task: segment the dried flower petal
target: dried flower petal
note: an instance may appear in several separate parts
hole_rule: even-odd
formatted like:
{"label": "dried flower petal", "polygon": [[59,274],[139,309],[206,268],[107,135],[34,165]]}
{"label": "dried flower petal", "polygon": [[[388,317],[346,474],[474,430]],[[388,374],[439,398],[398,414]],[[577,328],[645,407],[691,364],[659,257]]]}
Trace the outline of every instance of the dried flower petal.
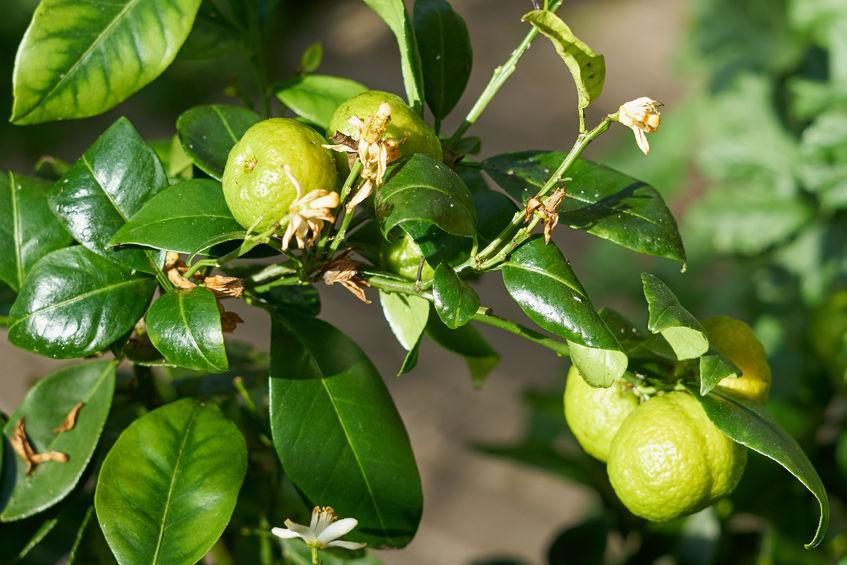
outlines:
{"label": "dried flower petal", "polygon": [[539,213],[544,223],[544,234],[545,244],[551,241],[553,231],[559,220],[558,208],[564,199],[567,191],[563,188],[558,188],[542,202],[542,201],[534,197],[530,198],[525,207],[525,223],[529,222],[535,213]]}
{"label": "dried flower petal", "polygon": [[78,414],[80,410],[84,405],[85,403],[81,401],[73,406],[67,415],[62,424],[53,429],[53,433],[63,433],[72,430],[75,426]]}
{"label": "dried flower petal", "polygon": [[649,153],[649,144],[646,134],[655,132],[660,125],[661,115],[657,108],[663,104],[648,97],[640,97],[640,98],[630,101],[620,106],[618,113],[618,121],[622,124],[631,128],[635,136],[638,147],[645,155]]}
{"label": "dried flower petal", "polygon": [[243,280],[237,277],[224,276],[220,275],[215,275],[204,278],[203,285],[214,293],[217,298],[238,298],[242,296],[244,289],[244,285]]}
{"label": "dried flower petal", "polygon": [[25,430],[25,420],[22,416],[16,423],[9,441],[14,451],[24,460],[26,468],[26,475],[31,474],[35,467],[39,464],[47,461],[64,462],[68,462],[68,456],[64,453],[53,451],[42,453],[35,453],[28,441]]}
{"label": "dried flower petal", "polygon": [[289,207],[289,222],[282,239],[282,250],[288,249],[292,238],[296,240],[298,247],[302,249],[312,244],[319,236],[326,222],[333,224],[336,218],[331,211],[340,204],[339,196],[336,192],[322,189],[315,189],[304,195],[299,181],[293,176],[290,167],[286,164],[284,171],[294,186],[298,195]]}
{"label": "dried flower petal", "polygon": [[327,264],[322,272],[322,278],[325,284],[330,286],[334,284],[340,284],[357,298],[368,305],[372,303],[366,296],[363,288],[369,286],[365,280],[358,276],[358,269],[360,263],[348,258],[349,252],[339,258]]}

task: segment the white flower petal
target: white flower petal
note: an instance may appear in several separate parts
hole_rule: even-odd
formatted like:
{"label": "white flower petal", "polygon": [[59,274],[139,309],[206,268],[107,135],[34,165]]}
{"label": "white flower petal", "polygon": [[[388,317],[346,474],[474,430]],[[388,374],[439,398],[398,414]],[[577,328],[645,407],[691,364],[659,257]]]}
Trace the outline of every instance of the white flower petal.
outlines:
{"label": "white flower petal", "polygon": [[335,540],[345,535],[354,529],[359,522],[354,518],[344,518],[328,525],[318,534],[318,541],[323,544],[327,544],[331,541]]}
{"label": "white flower petal", "polygon": [[289,530],[293,531],[296,535],[302,539],[308,544],[317,541],[317,536],[314,530],[304,525],[298,524],[290,520],[285,520],[285,524]]}
{"label": "white flower petal", "polygon": [[273,535],[281,539],[285,539],[300,538],[301,536],[300,534],[292,530],[285,528],[278,527],[274,527],[271,531]]}
{"label": "white flower petal", "polygon": [[347,541],[332,541],[325,545],[328,547],[339,547],[345,549],[352,550],[356,550],[364,548],[367,544]]}
{"label": "white flower petal", "polygon": [[650,149],[646,134],[644,130],[634,127],[632,127],[639,149],[646,155],[648,154]]}

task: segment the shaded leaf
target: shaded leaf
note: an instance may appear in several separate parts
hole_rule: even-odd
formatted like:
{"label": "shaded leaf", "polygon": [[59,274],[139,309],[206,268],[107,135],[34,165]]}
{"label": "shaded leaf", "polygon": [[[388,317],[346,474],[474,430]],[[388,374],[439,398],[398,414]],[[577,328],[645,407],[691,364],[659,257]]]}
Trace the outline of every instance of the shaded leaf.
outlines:
{"label": "shaded leaf", "polygon": [[570,565],[593,565],[604,562],[604,558],[607,544],[608,526],[603,517],[591,517],[578,524],[568,527],[557,535],[547,552],[547,562],[552,565],[566,562]]}
{"label": "shaded leaf", "polygon": [[414,6],[414,27],[421,58],[426,102],[435,117],[440,120],[447,116],[456,105],[465,89],[471,73],[473,54],[467,26],[461,16],[455,12],[446,0],[416,0]]}
{"label": "shaded leaf", "polygon": [[0,170],[0,202],[4,202],[0,209],[0,279],[15,291],[19,291],[23,284],[24,277],[36,261],[51,251],[65,247],[71,243],[72,239],[65,229],[59,224],[47,205],[48,193],[53,184],[39,179]]}
{"label": "shaded leaf", "polygon": [[293,78],[279,87],[276,93],[278,99],[296,114],[308,121],[323,128],[327,128],[336,109],[343,103],[349,99],[368,90],[364,85],[350,79],[325,75],[309,75]]}
{"label": "shaded leaf", "polygon": [[173,60],[188,35],[201,2],[197,0],[118,0],[106,3],[89,0],[42,0],[19,46],[15,63],[12,121],[19,124],[29,124],[55,120],[93,116],[110,109],[155,79]]}
{"label": "shaded leaf", "polygon": [[146,325],[150,341],[164,356],[167,361],[178,366],[204,372],[224,372],[228,370],[228,362],[225,349],[220,313],[215,296],[210,290],[200,287],[189,290],[175,289],[161,296],[150,308],[146,318]]}
{"label": "shaded leaf", "polygon": [[135,244],[193,255],[205,252],[214,245],[227,241],[243,239],[246,233],[242,226],[234,219],[225,201],[220,183],[205,179],[183,181],[164,190],[152,198],[138,211],[127,222],[111,239],[111,245]]}
{"label": "shaded leaf", "polygon": [[660,333],[673,351],[677,360],[684,360],[698,358],[709,350],[709,342],[702,324],[680,304],[678,300],[669,287],[657,277],[649,273],[641,273],[644,294],[648,304],[649,313],[648,328],[652,333]]}
{"label": "shaded leaf", "polygon": [[80,246],[75,246],[53,252],[43,258],[34,266],[10,312],[9,341],[24,349],[57,358],[83,357],[103,350],[119,338],[128,333],[142,316],[156,287],[155,280],[143,274],[133,274]]}
{"label": "shaded leaf", "polygon": [[331,505],[340,516],[356,516],[359,527],[346,537],[375,546],[403,547],[411,540],[418,526],[422,509],[421,483],[406,430],[388,391],[372,363],[349,338],[325,322],[289,312],[273,316],[271,352],[270,413],[274,444],[287,475],[311,504]]}
{"label": "shaded leaf", "polygon": [[477,386],[481,384],[498,364],[500,360],[500,355],[488,342],[476,326],[471,323],[462,326],[456,329],[450,329],[436,316],[430,316],[426,330],[427,335],[434,341],[446,349],[462,356],[465,360],[473,382]]}
{"label": "shaded leaf", "polygon": [[476,313],[480,305],[480,298],[476,291],[466,282],[462,280],[448,264],[442,262],[435,270],[432,289],[435,309],[442,321],[451,329],[455,329],[468,323]]}
{"label": "shaded leaf", "polygon": [[[116,363],[111,361],[98,361],[61,369],[40,380],[33,386],[4,427],[4,435],[10,436],[15,425],[21,418],[25,418],[25,429],[31,445],[37,454],[55,450],[68,456],[66,463],[48,462],[38,464],[28,476],[24,461],[11,450],[6,455],[6,464],[10,468],[3,475],[0,521],[8,522],[22,519],[43,511],[65,498],[79,481],[97,445],[111,406],[115,383]],[[53,431],[65,418],[73,406],[80,402],[84,403],[73,429],[59,434]]]}
{"label": "shaded leaf", "polygon": [[191,108],[179,116],[176,126],[179,137],[185,151],[191,158],[196,166],[212,177],[219,180],[222,176],[230,150],[243,135],[249,127],[261,120],[260,115],[249,109],[232,105],[214,104]]}
{"label": "shaded leaf", "polygon": [[217,406],[201,404],[195,400],[186,398],[161,407],[134,421],[120,436],[106,457],[101,468],[95,494],[96,514],[106,540],[121,564],[167,563],[175,565],[196,563],[213,546],[229,523],[247,467],[247,451],[243,436],[235,425],[224,417]]}
{"label": "shaded leaf", "polygon": [[120,118],[106,130],[62,178],[55,185],[49,199],[50,207],[77,241],[90,250],[134,270],[154,273],[162,265],[154,252],[137,249],[110,249],[110,240],[129,218],[134,214],[155,194],[168,185],[167,175],[155,154],[126,118]]}

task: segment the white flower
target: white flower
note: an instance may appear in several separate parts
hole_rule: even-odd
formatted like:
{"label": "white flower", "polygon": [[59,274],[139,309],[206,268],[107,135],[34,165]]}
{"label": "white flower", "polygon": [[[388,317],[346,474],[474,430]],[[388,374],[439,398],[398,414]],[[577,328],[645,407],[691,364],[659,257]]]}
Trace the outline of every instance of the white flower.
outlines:
{"label": "white flower", "polygon": [[355,518],[338,519],[331,507],[315,507],[312,512],[311,522],[308,527],[294,522],[289,519],[285,520],[286,528],[275,527],[271,530],[272,534],[281,539],[301,538],[309,548],[324,549],[330,547],[338,547],[350,550],[357,550],[363,548],[366,544],[339,540],[339,538],[347,534],[357,526],[358,522]]}
{"label": "white flower", "polygon": [[339,205],[339,196],[337,192],[320,189],[316,189],[304,195],[300,184],[292,174],[289,165],[284,165],[284,171],[296,188],[297,196],[289,208],[289,222],[282,240],[282,250],[288,249],[292,236],[296,239],[298,247],[302,249],[314,242],[320,234],[325,223],[334,223],[335,217],[331,211]]}
{"label": "white flower", "polygon": [[645,155],[649,153],[649,145],[646,134],[655,132],[659,128],[661,115],[656,108],[662,104],[648,97],[641,97],[628,102],[620,106],[618,114],[618,119],[621,124],[631,128],[634,134],[639,148]]}

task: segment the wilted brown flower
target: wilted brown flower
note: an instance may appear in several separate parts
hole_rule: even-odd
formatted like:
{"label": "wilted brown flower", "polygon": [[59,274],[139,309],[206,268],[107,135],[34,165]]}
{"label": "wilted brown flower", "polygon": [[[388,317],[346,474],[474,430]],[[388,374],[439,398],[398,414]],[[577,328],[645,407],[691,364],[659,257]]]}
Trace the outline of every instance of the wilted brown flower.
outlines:
{"label": "wilted brown flower", "polygon": [[372,302],[364,294],[364,287],[368,286],[367,281],[358,276],[358,268],[360,263],[350,259],[348,253],[329,263],[325,266],[322,272],[322,279],[326,285],[340,284],[360,300],[368,305]]}
{"label": "wilted brown flower", "polygon": [[289,222],[282,240],[282,250],[288,249],[292,237],[296,239],[298,247],[302,249],[313,243],[320,234],[326,222],[333,223],[335,218],[331,211],[339,205],[339,196],[336,192],[322,189],[316,189],[304,195],[300,184],[291,172],[290,168],[286,164],[284,171],[296,188],[297,196],[289,208]]}
{"label": "wilted brown flower", "polygon": [[224,276],[220,275],[215,275],[204,278],[203,285],[214,293],[217,298],[238,298],[242,296],[244,289],[244,285],[243,280],[237,277]]}
{"label": "wilted brown flower", "polygon": [[542,201],[534,197],[530,198],[525,207],[525,222],[529,222],[535,213],[539,213],[542,217],[544,224],[544,235],[545,243],[549,243],[552,237],[552,233],[559,220],[558,208],[564,199],[567,191],[563,188],[558,188],[549,196]]}
{"label": "wilted brown flower", "polygon": [[618,114],[618,119],[621,124],[631,128],[634,134],[639,148],[645,155],[648,154],[650,149],[646,134],[655,132],[660,125],[661,115],[657,109],[662,104],[648,97],[641,97],[628,102],[620,106]]}

